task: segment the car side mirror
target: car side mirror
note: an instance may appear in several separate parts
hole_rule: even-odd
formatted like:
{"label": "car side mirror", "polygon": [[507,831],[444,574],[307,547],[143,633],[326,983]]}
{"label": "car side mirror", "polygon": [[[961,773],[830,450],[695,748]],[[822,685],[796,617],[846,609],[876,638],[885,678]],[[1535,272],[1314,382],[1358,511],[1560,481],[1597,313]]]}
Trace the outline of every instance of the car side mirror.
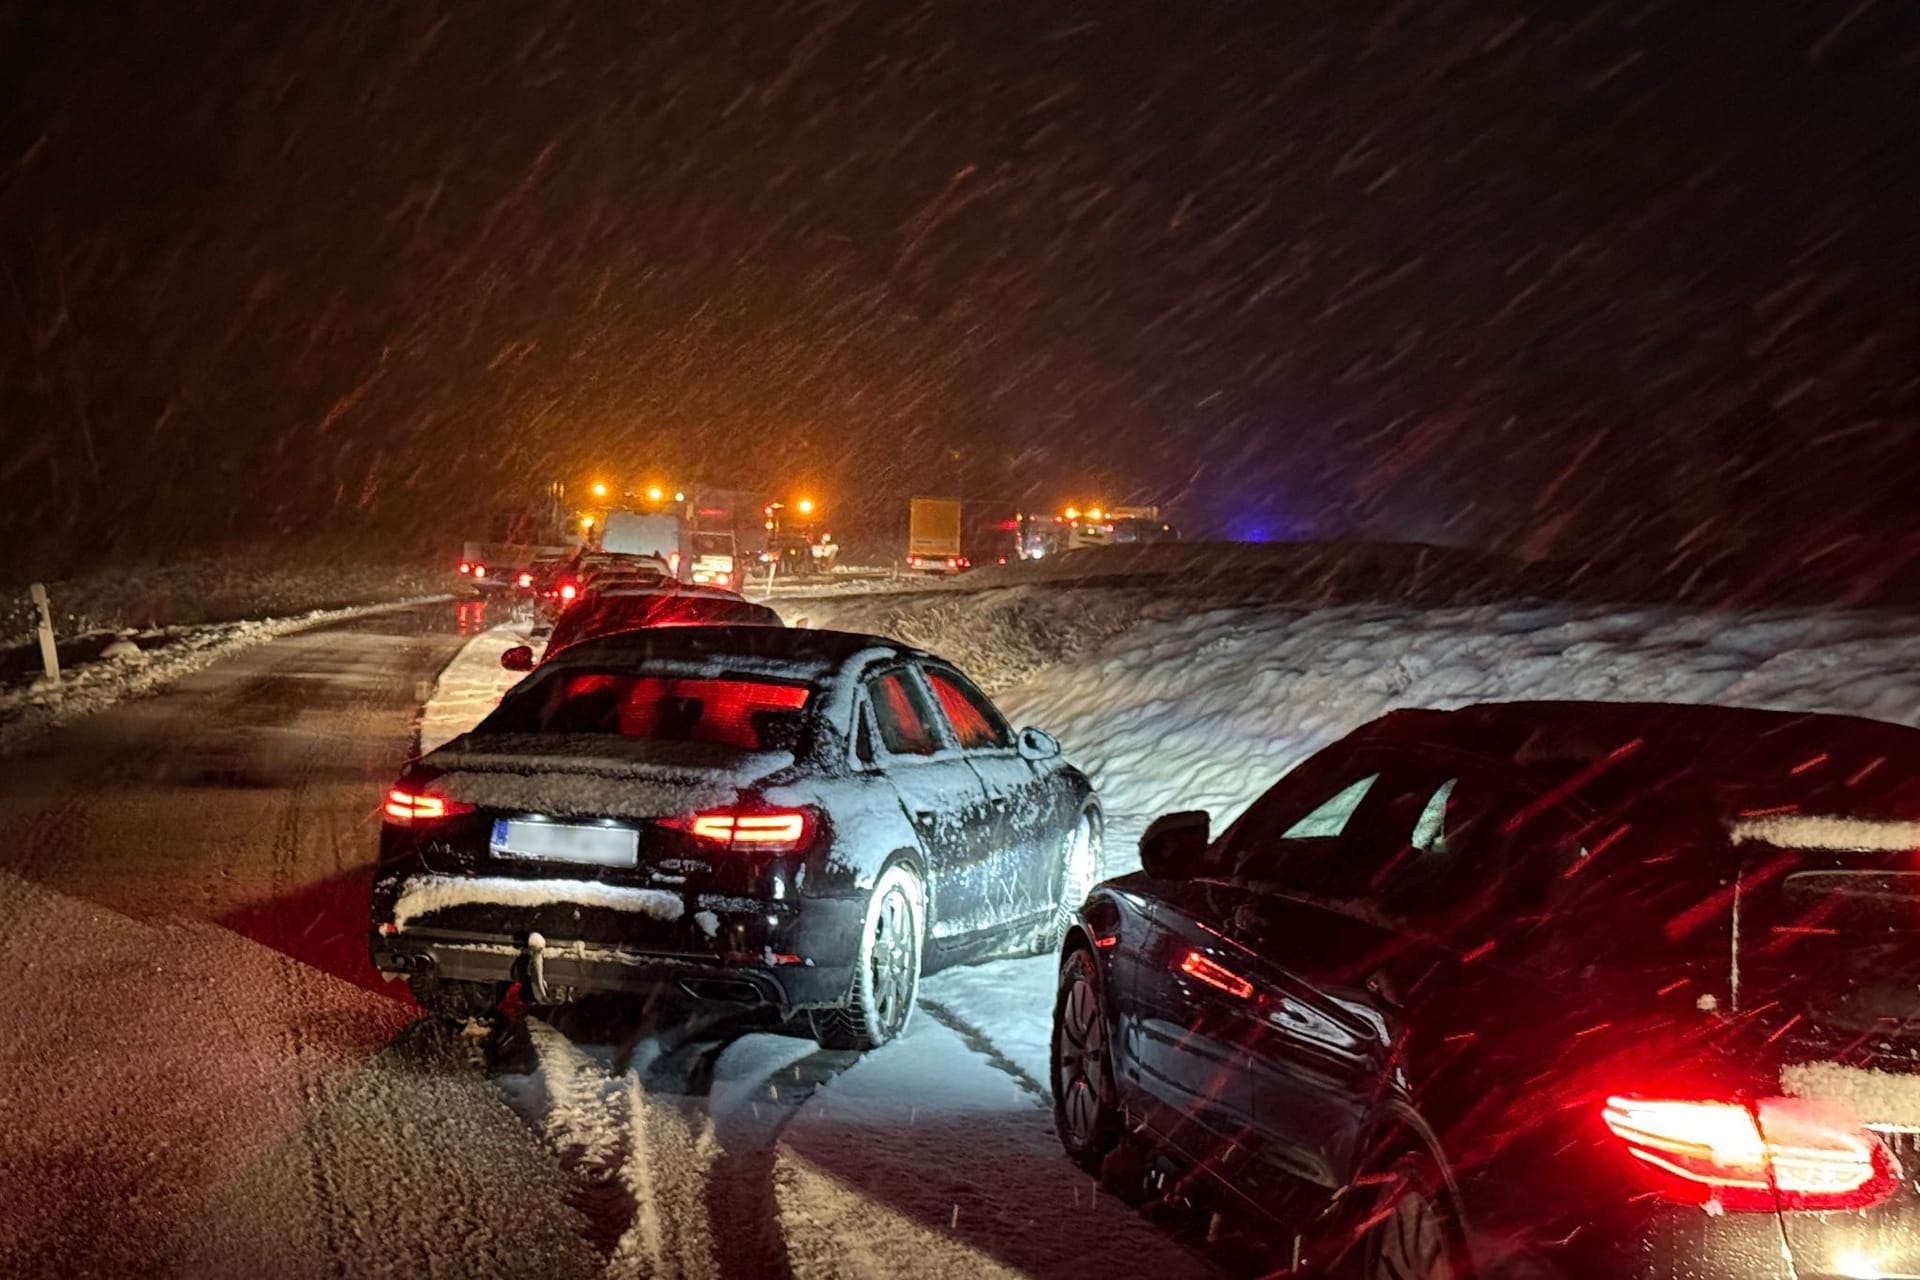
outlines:
{"label": "car side mirror", "polygon": [[507,649],[500,655],[500,664],[506,670],[516,672],[530,672],[534,666],[533,652],[530,646],[518,645]]}
{"label": "car side mirror", "polygon": [[1017,746],[1020,756],[1031,761],[1044,761],[1056,758],[1062,753],[1058,741],[1044,731],[1034,727],[1028,727],[1021,730],[1018,736]]}
{"label": "car side mirror", "polygon": [[1208,811],[1194,810],[1166,814],[1154,820],[1142,835],[1139,844],[1140,862],[1145,873],[1153,879],[1174,880],[1190,879],[1205,872],[1211,821]]}

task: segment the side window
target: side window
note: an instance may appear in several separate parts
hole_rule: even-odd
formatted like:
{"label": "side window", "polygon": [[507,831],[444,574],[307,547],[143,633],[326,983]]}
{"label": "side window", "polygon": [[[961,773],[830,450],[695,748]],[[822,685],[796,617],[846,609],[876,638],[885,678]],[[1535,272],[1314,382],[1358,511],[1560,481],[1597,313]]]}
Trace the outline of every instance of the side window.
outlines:
{"label": "side window", "polygon": [[863,764],[873,764],[876,758],[872,711],[863,705],[858,712],[855,741],[856,758]]}
{"label": "side window", "polygon": [[1336,747],[1303,763],[1273,786],[1224,836],[1224,868],[1232,877],[1273,882],[1298,891],[1332,894],[1348,873],[1355,856],[1351,847],[1356,815],[1363,815],[1380,782],[1379,761]]}
{"label": "side window", "polygon": [[1340,836],[1355,812],[1378,780],[1380,774],[1374,773],[1353,782],[1299,819],[1279,835],[1281,839],[1331,838]]}
{"label": "side window", "polygon": [[1417,853],[1445,852],[1448,846],[1448,838],[1451,829],[1448,821],[1449,803],[1458,779],[1448,779],[1434,791],[1417,817],[1411,835],[1410,846]]}
{"label": "side window", "polygon": [[1013,735],[1009,724],[982,692],[956,673],[929,668],[925,673],[935,696],[962,746],[969,749],[1002,748],[1012,746]]}
{"label": "side window", "polygon": [[931,755],[939,749],[939,740],[933,725],[933,711],[920,691],[905,671],[892,671],[872,678],[867,685],[869,700],[882,744],[887,752],[895,755],[916,756]]}

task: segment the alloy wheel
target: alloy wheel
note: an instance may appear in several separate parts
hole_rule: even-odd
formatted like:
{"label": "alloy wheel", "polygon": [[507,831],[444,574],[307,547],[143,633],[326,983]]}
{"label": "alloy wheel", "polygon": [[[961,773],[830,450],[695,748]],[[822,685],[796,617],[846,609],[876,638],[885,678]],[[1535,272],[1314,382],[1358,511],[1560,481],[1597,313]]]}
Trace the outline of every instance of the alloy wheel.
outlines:
{"label": "alloy wheel", "polygon": [[1104,1089],[1106,1048],[1104,1022],[1100,1015],[1098,996],[1087,974],[1075,973],[1063,1000],[1057,1050],[1056,1073],[1065,1121],[1074,1146],[1090,1147],[1097,1139]]}
{"label": "alloy wheel", "polygon": [[914,945],[912,908],[901,888],[894,886],[887,890],[876,915],[869,961],[875,1020],[888,1036],[898,1032],[905,1021],[913,988],[917,962]]}

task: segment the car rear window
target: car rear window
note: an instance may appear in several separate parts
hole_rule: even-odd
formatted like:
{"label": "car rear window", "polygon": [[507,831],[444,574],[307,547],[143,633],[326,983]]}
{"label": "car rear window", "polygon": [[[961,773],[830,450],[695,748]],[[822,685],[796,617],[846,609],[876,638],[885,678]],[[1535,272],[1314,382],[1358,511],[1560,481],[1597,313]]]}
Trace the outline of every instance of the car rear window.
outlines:
{"label": "car rear window", "polygon": [[812,695],[804,685],[733,676],[713,678],[576,670],[551,681],[543,693],[529,689],[531,696],[503,706],[478,732],[623,736],[656,740],[706,742],[748,751],[788,746]]}

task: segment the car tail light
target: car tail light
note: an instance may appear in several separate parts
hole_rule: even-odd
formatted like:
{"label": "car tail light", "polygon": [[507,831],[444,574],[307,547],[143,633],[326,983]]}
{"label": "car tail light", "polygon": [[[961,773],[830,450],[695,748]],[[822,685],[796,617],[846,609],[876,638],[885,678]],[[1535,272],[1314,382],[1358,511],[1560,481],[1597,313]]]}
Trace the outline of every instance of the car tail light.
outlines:
{"label": "car tail light", "polygon": [[573,583],[569,582],[561,585],[558,592],[561,600],[572,601],[578,596],[578,587]]}
{"label": "car tail light", "polygon": [[533,578],[530,572],[521,572],[516,579],[518,587],[525,588],[531,587]]}
{"label": "car tail light", "polygon": [[1179,966],[1182,972],[1238,998],[1249,998],[1253,993],[1253,984],[1197,951],[1188,951]]}
{"label": "car tail light", "polygon": [[476,578],[484,578],[487,573],[487,569],[485,565],[480,563],[473,564],[472,575]]}
{"label": "car tail light", "polygon": [[455,816],[472,812],[475,806],[438,795],[422,792],[414,792],[397,787],[388,792],[383,810],[387,821],[393,825],[406,826],[439,822]]}
{"label": "car tail light", "polygon": [[661,825],[686,832],[698,843],[750,852],[787,852],[803,847],[810,839],[815,823],[809,811],[797,809],[742,812],[727,810],[706,812],[689,817],[664,820]]}
{"label": "car tail light", "polygon": [[458,565],[458,572],[463,575],[468,575],[472,573],[474,565],[468,561],[461,561]]}
{"label": "car tail light", "polygon": [[718,586],[725,587],[730,585],[730,575],[725,572],[714,574],[713,579]]}
{"label": "car tail light", "polygon": [[669,552],[668,560],[669,576],[677,576],[681,557],[679,551]]}
{"label": "car tail light", "polygon": [[955,557],[948,557],[946,561],[947,568],[957,568],[959,564],[959,560]]}
{"label": "car tail light", "polygon": [[1771,1098],[1750,1102],[1651,1099],[1635,1096],[1610,1096],[1602,1115],[1607,1128],[1652,1172],[1660,1191],[1669,1198],[1690,1203],[1715,1203],[1726,1211],[1858,1210],[1887,1198],[1901,1177],[1888,1147],[1850,1115],[1830,1105],[1803,1099]]}

